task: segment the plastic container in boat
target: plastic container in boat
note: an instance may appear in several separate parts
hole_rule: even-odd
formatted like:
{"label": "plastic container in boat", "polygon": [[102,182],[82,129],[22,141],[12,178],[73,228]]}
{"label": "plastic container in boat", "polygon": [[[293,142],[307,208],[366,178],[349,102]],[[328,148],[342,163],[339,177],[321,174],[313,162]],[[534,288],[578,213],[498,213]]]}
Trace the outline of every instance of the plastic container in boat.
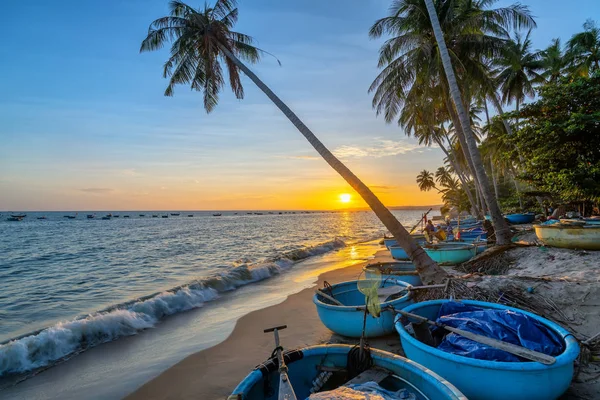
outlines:
{"label": "plastic container in boat", "polygon": [[424,248],[427,254],[435,261],[439,264],[450,265],[455,265],[467,261],[475,256],[477,252],[476,248],[473,244],[467,243],[462,244],[458,243],[452,243],[444,242],[441,243],[430,245]]}
{"label": "plastic container in boat", "polygon": [[[406,358],[381,350],[371,349],[371,354],[374,366],[382,368],[391,372],[396,376],[388,377],[379,384],[389,390],[395,390],[406,389],[416,395],[418,400],[468,400],[454,386],[433,372]],[[298,399],[305,399],[309,396],[312,385],[320,371],[319,367],[324,365],[333,368],[346,368],[348,355],[353,346],[336,344],[313,346],[291,351],[285,353],[284,358],[288,367],[288,376]],[[232,396],[246,400],[277,400],[277,395],[279,384],[279,375],[277,369],[277,361],[269,360],[254,369],[233,391]],[[269,397],[265,392],[265,380],[272,391]]]}
{"label": "plastic container in boat", "polygon": [[[525,314],[535,319],[557,333],[564,339],[565,351],[557,357],[554,365],[546,365],[536,362],[504,362],[481,360],[465,357],[445,352],[424,344],[411,336],[398,318],[395,327],[400,336],[403,349],[408,358],[432,370],[452,383],[467,396],[469,400],[553,400],[561,396],[569,387],[573,374],[573,364],[579,353],[579,347],[574,337],[562,327],[548,320],[528,312],[499,304],[467,300],[462,303],[482,308],[505,309]],[[442,304],[449,300],[433,300],[419,303],[406,307],[405,311],[435,320]]]}
{"label": "plastic container in boat", "polygon": [[391,278],[392,279],[396,279],[410,284],[414,286],[420,286],[422,283],[414,265],[411,261],[398,261],[396,262],[381,262],[369,264],[363,267],[363,271],[378,271],[382,276],[383,280]]}
{"label": "plastic container in boat", "polygon": [[[325,326],[334,332],[347,337],[359,338],[362,332],[365,302],[365,295],[358,290],[357,281],[350,281],[332,285],[332,293],[326,292],[345,306],[340,306],[327,303],[316,293],[313,298],[319,317]],[[383,310],[378,318],[367,314],[365,333],[367,337],[376,337],[394,333],[394,313],[390,310]],[[412,303],[410,292],[406,292],[403,296],[388,302],[381,303],[382,307],[387,306],[392,306],[396,309],[402,309]],[[412,286],[407,283],[396,279],[381,280],[381,287],[387,287],[396,285],[405,287]]]}

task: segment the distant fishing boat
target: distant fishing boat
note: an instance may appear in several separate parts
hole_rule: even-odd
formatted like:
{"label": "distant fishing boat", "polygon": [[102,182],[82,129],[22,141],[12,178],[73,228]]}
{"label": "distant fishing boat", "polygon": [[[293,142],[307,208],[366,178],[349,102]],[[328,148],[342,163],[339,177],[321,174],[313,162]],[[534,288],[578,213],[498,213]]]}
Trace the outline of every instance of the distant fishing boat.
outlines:
{"label": "distant fishing boat", "polygon": [[162,218],[167,218],[170,216],[166,215],[162,215]]}
{"label": "distant fishing boat", "polygon": [[11,217],[16,218],[21,218],[21,219],[26,217],[26,214],[11,214]]}
{"label": "distant fishing boat", "polygon": [[124,218],[130,218],[130,216],[128,215],[124,215]]}
{"label": "distant fishing boat", "polygon": [[42,217],[37,217],[38,220],[45,220],[48,218],[45,216],[40,216]]}
{"label": "distant fishing boat", "polygon": [[534,225],[536,235],[540,241],[546,245],[563,248],[593,250],[600,250],[600,225],[575,225],[559,224],[543,225]]}
{"label": "distant fishing boat", "polygon": [[111,216],[104,216],[100,218],[103,220],[110,220],[111,218]]}
{"label": "distant fishing boat", "polygon": [[152,215],[152,218],[158,218],[158,215]]}
{"label": "distant fishing boat", "polygon": [[222,216],[222,213],[213,213],[212,215],[216,217],[218,216]]}
{"label": "distant fishing boat", "polygon": [[114,218],[118,218],[121,216],[117,215],[113,215]]}
{"label": "distant fishing boat", "polygon": [[139,214],[139,217],[145,217],[145,214]]}
{"label": "distant fishing boat", "polygon": [[94,219],[95,217],[95,215],[93,214],[88,214],[87,217],[87,219]]}
{"label": "distant fishing boat", "polygon": [[77,217],[75,216],[69,215],[65,215],[64,218],[70,219],[74,219]]}
{"label": "distant fishing boat", "polygon": [[256,212],[253,214],[258,215],[263,215],[263,213]]}
{"label": "distant fishing boat", "polygon": [[14,221],[12,222],[22,221],[23,218],[17,217],[12,217],[12,216],[7,218],[7,221]]}
{"label": "distant fishing boat", "polygon": [[170,213],[171,216],[178,216],[181,214],[179,213]]}
{"label": "distant fishing boat", "polygon": [[193,214],[189,214],[188,217],[194,217],[194,215]]}

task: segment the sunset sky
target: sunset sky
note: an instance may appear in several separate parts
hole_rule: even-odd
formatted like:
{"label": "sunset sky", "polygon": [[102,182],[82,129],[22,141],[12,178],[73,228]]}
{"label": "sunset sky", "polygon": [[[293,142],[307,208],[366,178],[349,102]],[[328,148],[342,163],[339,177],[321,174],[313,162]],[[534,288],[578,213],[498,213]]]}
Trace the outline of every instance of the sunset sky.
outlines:
{"label": "sunset sky", "polygon": [[[246,98],[239,102],[226,89],[215,112],[208,115],[203,111],[201,95],[179,86],[172,99],[162,96],[166,83],[161,74],[167,51],[139,54],[139,47],[151,21],[168,13],[166,0],[90,1],[34,1],[3,3],[3,15],[9,15],[0,26],[3,42],[0,53],[0,210],[18,210],[251,209],[322,209],[363,206],[352,190],[318,155],[288,121],[248,79],[244,78]],[[268,57],[252,68],[298,115],[328,147],[377,193],[386,205],[438,204],[440,200],[435,191],[420,193],[414,179],[421,169],[435,170],[443,162],[440,149],[421,147],[394,125],[388,125],[371,110],[371,98],[366,90],[377,73],[377,53],[380,42],[369,41],[367,30],[376,19],[385,16],[390,0],[307,0],[301,1],[241,0],[238,30],[256,37],[259,46],[275,54],[283,65]],[[598,0],[580,0],[569,4],[556,0],[525,0],[537,18],[538,28],[533,34],[534,47],[546,47],[554,36],[565,40],[580,29],[586,18],[600,15]],[[341,193],[353,194],[350,203],[340,202]],[[513,3],[500,0],[499,6]],[[191,0],[193,6],[204,3]]]}

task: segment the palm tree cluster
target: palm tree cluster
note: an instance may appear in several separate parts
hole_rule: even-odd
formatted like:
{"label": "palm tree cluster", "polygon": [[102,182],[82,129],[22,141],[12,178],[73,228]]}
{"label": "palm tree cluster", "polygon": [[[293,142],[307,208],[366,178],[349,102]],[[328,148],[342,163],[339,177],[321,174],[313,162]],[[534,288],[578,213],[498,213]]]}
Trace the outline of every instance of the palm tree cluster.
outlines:
{"label": "palm tree cluster", "polygon": [[[584,32],[574,35],[563,50],[558,38],[544,51],[532,51],[531,32],[537,26],[528,8],[518,3],[505,7],[493,7],[499,0],[393,0],[387,16],[376,21],[368,32],[373,39],[387,37],[379,52],[380,72],[370,87],[374,108],[388,123],[397,122],[407,135],[416,137],[421,144],[440,146],[445,155],[445,168],[452,172],[469,200],[471,211],[476,214],[490,213],[498,235],[498,243],[505,243],[510,239],[498,206],[498,175],[511,176],[519,194],[520,189],[517,181],[518,149],[501,150],[508,145],[502,137],[519,128],[518,111],[512,120],[505,116],[503,107],[514,104],[517,112],[527,97],[534,96],[534,86],[554,81],[566,74],[588,74],[598,68],[600,31],[591,20],[584,25]],[[432,189],[430,175],[424,171],[418,176],[418,184],[424,190]],[[489,103],[501,117],[490,120]],[[481,127],[478,115],[485,114],[487,123]],[[507,160],[507,153],[515,156]]]}

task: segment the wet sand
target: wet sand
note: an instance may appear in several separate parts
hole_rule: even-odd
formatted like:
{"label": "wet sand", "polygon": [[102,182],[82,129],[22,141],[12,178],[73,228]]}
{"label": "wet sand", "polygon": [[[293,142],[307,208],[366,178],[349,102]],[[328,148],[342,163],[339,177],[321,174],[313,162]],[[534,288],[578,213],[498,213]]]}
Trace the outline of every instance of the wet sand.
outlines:
{"label": "wet sand", "polygon": [[[340,342],[339,338],[326,328],[319,319],[312,298],[315,288],[310,288],[288,297],[283,303],[250,313],[239,320],[230,336],[223,342],[211,348],[199,352],[188,357],[145,384],[125,399],[132,400],[155,399],[225,399],[237,385],[254,367],[267,359],[275,347],[273,335],[263,333],[263,329],[280,325],[288,325],[287,329],[280,332],[281,343],[287,350],[330,341]],[[349,267],[324,273],[319,276],[317,287],[323,287],[324,280],[333,283],[356,279],[367,261]],[[399,339],[385,338],[376,347],[399,347]],[[391,260],[387,251],[379,251],[371,262]]]}

